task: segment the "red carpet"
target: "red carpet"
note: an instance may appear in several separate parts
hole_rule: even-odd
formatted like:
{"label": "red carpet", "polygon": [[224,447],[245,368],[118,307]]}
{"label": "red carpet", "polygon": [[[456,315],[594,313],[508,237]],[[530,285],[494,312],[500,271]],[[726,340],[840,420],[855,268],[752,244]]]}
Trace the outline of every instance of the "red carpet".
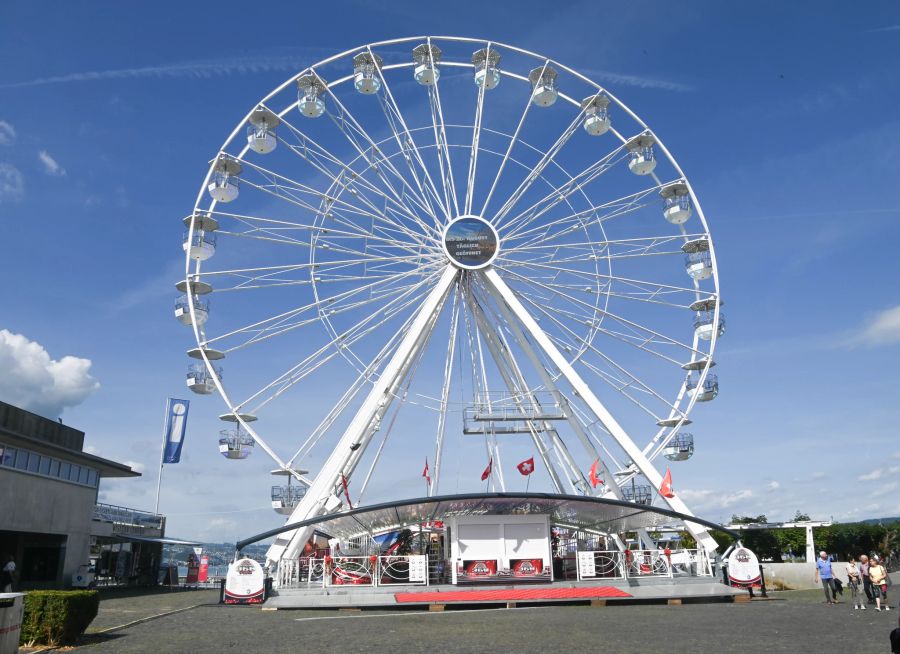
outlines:
{"label": "red carpet", "polygon": [[487,590],[468,590],[437,592],[396,593],[395,598],[398,603],[423,602],[505,601],[532,601],[566,599],[619,598],[631,597],[631,595],[615,587],[603,586],[596,587],[552,588],[495,589]]}

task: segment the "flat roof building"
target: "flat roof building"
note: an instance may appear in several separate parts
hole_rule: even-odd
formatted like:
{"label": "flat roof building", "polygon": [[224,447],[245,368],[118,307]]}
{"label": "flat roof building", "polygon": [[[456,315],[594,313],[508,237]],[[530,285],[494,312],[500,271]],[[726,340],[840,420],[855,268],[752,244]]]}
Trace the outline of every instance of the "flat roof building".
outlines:
{"label": "flat roof building", "polygon": [[[98,508],[97,501],[99,485],[102,478],[141,476],[129,466],[84,452],[84,432],[0,401],[0,557],[14,556],[17,568],[17,589],[66,587],[79,567],[88,563],[91,554],[92,526]],[[161,535],[161,530],[152,535]]]}

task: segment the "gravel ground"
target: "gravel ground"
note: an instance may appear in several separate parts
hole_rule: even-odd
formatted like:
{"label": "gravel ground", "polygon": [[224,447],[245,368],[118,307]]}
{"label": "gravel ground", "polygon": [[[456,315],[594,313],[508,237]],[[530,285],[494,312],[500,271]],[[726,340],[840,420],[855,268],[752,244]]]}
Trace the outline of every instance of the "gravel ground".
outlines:
{"label": "gravel ground", "polygon": [[[220,653],[229,651],[306,650],[321,652],[392,652],[396,651],[479,652],[487,651],[546,652],[564,648],[578,651],[653,652],[795,652],[802,651],[876,652],[888,650],[888,633],[898,625],[899,612],[854,611],[846,601],[834,606],[825,605],[819,590],[770,593],[770,600],[756,600],[748,604],[618,605],[597,608],[567,605],[511,609],[448,610],[444,612],[402,611],[262,611],[257,607],[230,607],[208,604],[102,635],[88,636],[79,651],[96,652]],[[128,622],[157,613],[217,600],[209,590],[105,599],[98,619],[105,625],[119,617]],[[90,627],[96,632],[100,621]]]}

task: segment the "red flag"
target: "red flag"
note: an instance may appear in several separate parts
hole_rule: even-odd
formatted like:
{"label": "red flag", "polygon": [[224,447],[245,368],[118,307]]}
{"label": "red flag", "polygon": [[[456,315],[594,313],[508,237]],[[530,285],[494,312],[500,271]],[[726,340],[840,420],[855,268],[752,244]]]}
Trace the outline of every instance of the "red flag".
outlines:
{"label": "red flag", "polygon": [[670,470],[668,468],[660,486],[659,492],[662,497],[669,498],[673,498],[675,494],[672,488],[672,479]]}
{"label": "red flag", "polygon": [[527,476],[533,473],[534,469],[534,461],[533,457],[532,457],[518,464],[517,465],[517,469],[523,476]]}
{"label": "red flag", "polygon": [[492,471],[492,459],[491,457],[487,466],[483,472],[481,476],[481,480],[483,481],[487,480],[490,475]]}
{"label": "red flag", "polygon": [[348,506],[352,511],[352,505],[348,489],[348,482],[344,474],[342,472],[341,478],[345,497],[347,501]]}
{"label": "red flag", "polygon": [[597,477],[597,467],[601,459],[597,458],[593,463],[590,469],[589,476],[589,480],[595,489],[598,484],[602,484],[605,482]]}
{"label": "red flag", "polygon": [[426,477],[426,481],[430,486],[430,479],[429,468],[427,458],[426,458],[424,470],[423,469],[422,477]]}

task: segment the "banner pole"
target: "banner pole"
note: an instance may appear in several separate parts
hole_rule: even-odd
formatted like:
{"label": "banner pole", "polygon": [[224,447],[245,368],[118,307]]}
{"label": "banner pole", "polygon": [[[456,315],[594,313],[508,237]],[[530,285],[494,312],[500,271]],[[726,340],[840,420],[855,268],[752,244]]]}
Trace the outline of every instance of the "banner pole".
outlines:
{"label": "banner pole", "polygon": [[167,399],[166,404],[166,408],[164,414],[164,422],[163,437],[161,447],[159,472],[158,477],[158,481],[156,495],[155,513],[159,514],[159,506],[161,483],[161,477],[163,469],[164,456],[166,443],[166,427],[168,423],[169,409],[169,402]]}

